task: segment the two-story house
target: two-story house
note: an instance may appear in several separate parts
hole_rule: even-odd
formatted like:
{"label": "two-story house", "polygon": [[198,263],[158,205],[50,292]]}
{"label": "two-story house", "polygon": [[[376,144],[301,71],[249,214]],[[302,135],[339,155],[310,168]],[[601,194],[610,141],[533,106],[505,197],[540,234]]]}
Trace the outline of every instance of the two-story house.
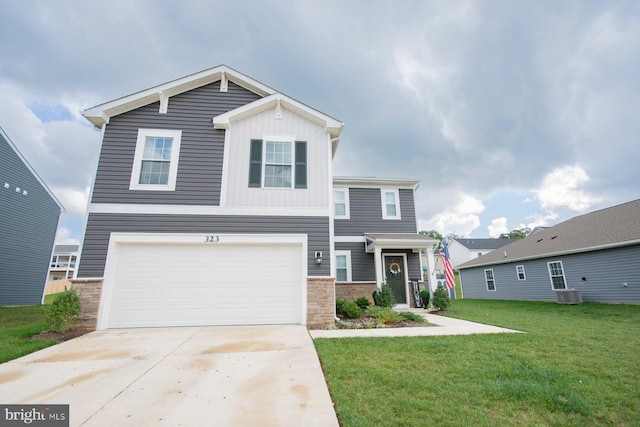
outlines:
{"label": "two-story house", "polygon": [[76,261],[77,263],[79,245],[55,245],[49,268],[48,281],[56,281],[74,278],[76,268]]}
{"label": "two-story house", "polygon": [[[343,123],[228,67],[219,66],[87,109],[82,114],[104,134],[91,199],[75,285],[86,303],[84,321],[95,321],[99,329],[121,327],[298,323],[309,324],[332,322],[335,314],[335,274],[357,281],[367,281],[379,286],[384,277],[384,262],[406,282],[420,262],[412,255],[418,244],[408,237],[413,246],[399,248],[391,236],[374,233],[400,233],[398,237],[417,232],[412,194],[416,183],[337,180],[352,205],[344,208],[352,217],[334,221],[334,187],[332,163],[343,131]],[[377,199],[368,194],[360,201],[358,193],[377,192]],[[356,236],[359,241],[358,252],[354,246]]]}

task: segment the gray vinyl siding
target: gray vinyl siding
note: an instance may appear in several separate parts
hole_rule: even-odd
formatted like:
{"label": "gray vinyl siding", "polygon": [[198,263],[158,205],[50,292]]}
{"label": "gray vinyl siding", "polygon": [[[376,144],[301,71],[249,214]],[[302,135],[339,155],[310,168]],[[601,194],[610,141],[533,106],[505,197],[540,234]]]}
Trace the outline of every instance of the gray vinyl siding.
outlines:
{"label": "gray vinyl siding", "polygon": [[413,189],[399,189],[401,220],[383,220],[382,215],[381,194],[379,188],[349,188],[350,219],[335,219],[335,236],[361,236],[365,233],[416,233],[417,229],[415,211]]}
{"label": "gray vinyl siding", "polygon": [[[364,243],[351,242],[347,243],[341,242],[335,243],[335,250],[347,250],[351,251],[351,259],[352,281],[356,282],[361,281],[376,281],[376,276],[374,258],[374,253],[366,253]],[[409,271],[407,280],[421,277],[420,260],[419,255],[410,250],[394,250],[382,251],[383,255],[387,253],[403,253],[407,255],[407,263]]]}
{"label": "gray vinyl siding", "polygon": [[[463,269],[460,272],[463,290],[465,298],[520,300],[557,301],[556,292],[552,289],[548,271],[547,262],[562,261],[567,288],[580,291],[583,301],[617,303],[621,302],[640,303],[640,245],[590,252],[513,263]],[[496,291],[487,292],[484,279],[484,270],[493,267]],[[524,265],[526,280],[517,281],[516,265]],[[627,288],[622,284],[627,283]]]}
{"label": "gray vinyl siding", "polygon": [[[47,191],[0,134],[0,288],[0,305],[29,305],[41,303],[45,285],[60,212],[60,208]],[[4,188],[5,183],[9,184],[10,188]],[[20,193],[16,192],[16,187],[21,189]],[[27,196],[21,193],[27,190]]]}
{"label": "gray vinyl siding", "polygon": [[[329,217],[286,217],[264,216],[218,216],[196,215],[154,215],[132,214],[90,214],[88,221],[78,274],[79,278],[103,277],[110,235],[111,232],[162,233],[192,233],[215,234],[237,233],[254,234],[308,234],[308,276],[330,276],[330,260]],[[320,266],[315,263],[315,251],[322,251],[326,260]]]}
{"label": "gray vinyl siding", "polygon": [[[228,92],[219,92],[219,81],[169,98],[167,114],[159,114],[159,102],[154,103],[111,118],[104,135],[92,198],[92,203],[113,203],[219,205],[221,184],[225,130],[214,130],[212,122],[213,117],[259,99],[259,96],[231,82],[228,85]],[[133,191],[129,189],[138,132],[139,128],[182,130],[182,136],[175,191]]]}

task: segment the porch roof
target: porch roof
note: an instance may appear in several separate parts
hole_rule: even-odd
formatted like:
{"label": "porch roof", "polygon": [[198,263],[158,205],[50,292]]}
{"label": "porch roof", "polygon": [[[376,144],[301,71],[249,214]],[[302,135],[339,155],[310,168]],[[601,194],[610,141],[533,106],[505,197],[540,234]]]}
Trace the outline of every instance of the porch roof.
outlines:
{"label": "porch roof", "polygon": [[376,248],[383,249],[410,249],[417,252],[431,248],[439,242],[435,239],[418,233],[413,234],[393,233],[365,233],[366,245],[366,252],[373,253]]}

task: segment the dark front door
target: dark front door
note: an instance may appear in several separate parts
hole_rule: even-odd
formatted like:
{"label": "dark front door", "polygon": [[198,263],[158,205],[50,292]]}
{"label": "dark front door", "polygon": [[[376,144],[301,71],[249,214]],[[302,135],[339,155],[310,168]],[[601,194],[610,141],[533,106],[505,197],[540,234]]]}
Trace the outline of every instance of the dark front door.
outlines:
{"label": "dark front door", "polygon": [[404,258],[401,256],[392,256],[384,256],[386,282],[390,287],[394,295],[396,304],[407,304],[406,289],[406,277],[404,269]]}

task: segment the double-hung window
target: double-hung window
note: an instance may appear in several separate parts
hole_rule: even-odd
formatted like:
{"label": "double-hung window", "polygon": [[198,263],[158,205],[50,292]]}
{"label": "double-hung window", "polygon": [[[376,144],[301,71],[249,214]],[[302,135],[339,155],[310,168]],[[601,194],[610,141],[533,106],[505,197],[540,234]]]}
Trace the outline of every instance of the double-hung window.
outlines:
{"label": "double-hung window", "polygon": [[523,281],[526,280],[525,271],[524,265],[517,265],[516,268],[517,276],[519,281]]}
{"label": "double-hung window", "polygon": [[130,183],[130,190],[149,190],[174,191],[176,183],[178,162],[181,138],[181,131],[177,130],[151,129],[139,129],[138,134]]}
{"label": "double-hung window", "polygon": [[335,251],[336,278],[336,282],[348,282],[352,280],[351,267],[351,251]]}
{"label": "double-hung window", "polygon": [[382,215],[383,219],[400,219],[401,217],[400,211],[399,192],[397,189],[381,189]]}
{"label": "double-hung window", "polygon": [[486,286],[488,291],[494,291],[496,290],[494,277],[494,273],[493,269],[487,269],[485,270],[484,270]]}
{"label": "double-hung window", "polygon": [[307,147],[305,141],[295,141],[291,138],[280,137],[261,140],[251,140],[250,151],[249,178],[249,187],[266,188],[307,188]]}
{"label": "double-hung window", "polygon": [[551,282],[553,290],[564,290],[567,288],[563,268],[562,261],[557,261],[555,262],[548,262],[548,268]]}
{"label": "double-hung window", "polygon": [[349,191],[348,187],[343,189],[334,189],[334,217],[337,219],[349,219],[350,215],[349,210],[350,210],[349,203]]}

